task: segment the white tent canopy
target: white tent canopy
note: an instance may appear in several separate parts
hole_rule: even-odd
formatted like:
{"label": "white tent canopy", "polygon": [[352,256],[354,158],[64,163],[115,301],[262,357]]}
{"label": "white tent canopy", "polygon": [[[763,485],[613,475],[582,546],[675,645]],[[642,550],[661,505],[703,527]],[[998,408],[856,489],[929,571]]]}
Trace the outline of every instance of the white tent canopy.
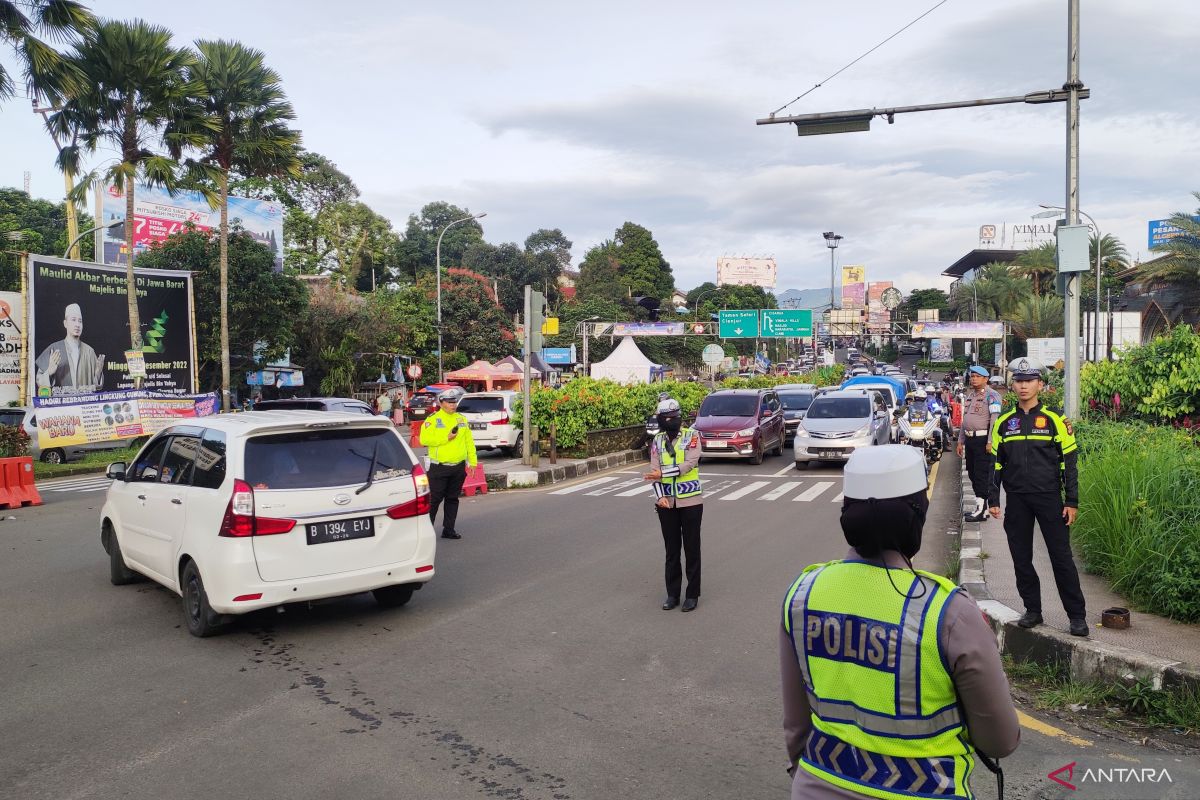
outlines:
{"label": "white tent canopy", "polygon": [[620,343],[606,359],[591,365],[591,377],[597,379],[606,379],[625,384],[649,383],[655,375],[663,370],[662,366],[651,361],[640,350],[631,336],[625,336]]}

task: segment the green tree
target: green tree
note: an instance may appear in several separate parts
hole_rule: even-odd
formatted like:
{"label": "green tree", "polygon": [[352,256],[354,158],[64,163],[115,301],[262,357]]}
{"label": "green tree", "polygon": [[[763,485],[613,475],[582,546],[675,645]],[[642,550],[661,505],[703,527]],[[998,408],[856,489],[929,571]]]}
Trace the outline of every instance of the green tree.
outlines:
{"label": "green tree", "polygon": [[614,241],[616,245],[620,277],[632,295],[642,295],[660,299],[668,298],[674,290],[674,280],[670,265],[663,256],[659,246],[648,229],[631,222],[626,222],[615,232]]}
{"label": "green tree", "polygon": [[[26,89],[35,97],[44,96],[53,103],[60,102],[65,95],[79,91],[85,86],[85,79],[62,54],[44,40],[75,41],[95,25],[95,18],[85,5],[71,0],[0,0],[0,40],[11,48],[22,71]],[[0,61],[0,101],[12,98],[16,91],[16,83],[4,64]]]}
{"label": "green tree", "polygon": [[[419,213],[409,216],[401,245],[398,252],[399,260],[397,266],[400,279],[414,281],[424,270],[432,271],[436,262],[436,246],[439,236],[449,223],[473,215],[470,211],[442,201],[426,204]],[[450,227],[442,238],[441,261],[443,267],[461,265],[464,255],[471,246],[482,241],[483,229],[476,219]]]}
{"label": "green tree", "polygon": [[[1170,223],[1182,232],[1153,250],[1161,256],[1138,266],[1138,277],[1153,288],[1175,287],[1181,291],[1186,301],[1192,305],[1200,304],[1200,208],[1194,214],[1179,212],[1171,216]],[[1193,197],[1200,202],[1200,192],[1193,192]]]}
{"label": "green tree", "polygon": [[1024,251],[1014,261],[1014,273],[1027,278],[1033,283],[1033,295],[1040,296],[1044,294],[1051,293],[1054,277],[1057,273],[1057,247],[1056,242],[1046,242]]}
{"label": "green tree", "polygon": [[542,292],[548,288],[532,274],[529,255],[514,243],[492,245],[481,240],[471,245],[462,258],[462,266],[466,269],[482,274],[490,279],[497,291],[500,303],[508,314],[523,314],[524,304],[524,287],[527,283]]}
{"label": "green tree", "polygon": [[86,77],[86,86],[71,95],[62,108],[51,117],[51,125],[61,131],[79,131],[79,142],[61,149],[58,160],[60,168],[80,175],[82,157],[107,145],[119,154],[114,161],[85,175],[77,189],[81,197],[88,187],[101,182],[123,187],[126,201],[125,239],[127,250],[126,288],[131,346],[138,350],[142,345],[141,325],[137,307],[134,280],[134,217],[136,180],[173,189],[177,185],[176,162],[168,156],[155,153],[166,122],[184,100],[196,93],[197,87],[186,78],[185,71],[195,60],[189,51],[172,46],[170,30],[138,20],[130,22],[105,21],[97,24],[67,58],[71,65]]}
{"label": "green tree", "polygon": [[[179,159],[187,147],[196,148],[202,155],[188,165],[196,176],[216,180],[216,201],[220,211],[219,244],[221,371],[222,409],[230,409],[230,367],[228,251],[229,228],[228,205],[230,175],[233,170],[245,176],[300,175],[299,134],[289,129],[286,123],[296,115],[284,94],[279,74],[265,65],[263,54],[236,41],[196,41],[197,55],[185,68],[187,79],[195,86],[195,92],[175,105],[165,135],[172,158]],[[213,199],[205,186],[205,194]]]}
{"label": "green tree", "polygon": [[1032,296],[1021,301],[1005,318],[1010,323],[1013,334],[1019,339],[1059,337],[1063,335],[1064,319],[1063,301],[1061,297],[1052,295]]}
{"label": "green tree", "polygon": [[[56,254],[62,253],[69,241],[67,235],[67,211],[65,204],[30,198],[25,192],[14,188],[0,188],[0,290],[21,291],[20,260],[15,251]],[[81,243],[83,255],[89,259],[92,249],[92,236],[85,236]]]}
{"label": "green tree", "polygon": [[604,300],[616,303],[626,299],[628,294],[621,281],[617,245],[611,239],[606,241],[587,250],[580,266],[580,275],[577,285],[577,291],[580,298]]}
{"label": "green tree", "polygon": [[367,267],[382,263],[386,254],[397,242],[389,221],[372,211],[366,204],[356,201],[349,201],[335,204],[326,208],[317,219],[317,231],[321,239],[330,245],[333,262],[330,267],[339,285],[348,288],[360,285],[360,277],[370,277],[370,272],[363,272]]}
{"label": "green tree", "polygon": [[[443,344],[447,359],[452,351],[461,351],[468,362],[480,358],[493,360],[518,353],[519,348],[512,320],[494,296],[491,281],[484,275],[465,269],[453,268],[447,270],[442,282]],[[435,277],[432,273],[419,277],[417,284],[424,292],[426,302],[433,304],[436,298]]]}
{"label": "green tree", "polygon": [[1007,263],[993,262],[982,267],[972,283],[959,285],[948,309],[952,315],[961,320],[1000,320],[1031,294],[1031,285],[1029,280],[1019,275]]}
{"label": "green tree", "polygon": [[913,290],[897,309],[899,319],[915,320],[918,316],[917,312],[921,310],[930,309],[944,310],[949,308],[949,297],[945,291],[935,288]]}
{"label": "green tree", "polygon": [[[294,324],[307,306],[307,289],[295,278],[274,271],[274,254],[248,234],[235,228],[229,237],[225,253],[228,281],[239,289],[229,297],[228,347],[235,354],[238,365],[246,370],[254,369],[256,348],[268,359],[278,358],[296,342]],[[219,388],[225,385],[224,365],[226,353],[220,326],[222,248],[218,239],[208,233],[191,229],[172,237],[142,254],[138,260],[138,268],[187,269],[193,274],[199,374],[205,387]]]}

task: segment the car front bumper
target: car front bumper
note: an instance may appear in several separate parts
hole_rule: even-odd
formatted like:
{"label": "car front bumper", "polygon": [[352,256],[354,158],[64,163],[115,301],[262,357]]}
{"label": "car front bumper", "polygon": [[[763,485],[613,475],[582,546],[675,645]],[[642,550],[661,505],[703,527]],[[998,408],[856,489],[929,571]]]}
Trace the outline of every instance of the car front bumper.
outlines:
{"label": "car front bumper", "polygon": [[804,463],[810,461],[825,460],[846,462],[856,449],[863,447],[871,446],[873,442],[871,438],[865,435],[842,439],[820,439],[805,435],[795,437],[793,447],[795,463]]}
{"label": "car front bumper", "polygon": [[705,458],[726,459],[737,459],[753,457],[756,452],[757,445],[755,439],[709,439],[701,437],[701,456]]}

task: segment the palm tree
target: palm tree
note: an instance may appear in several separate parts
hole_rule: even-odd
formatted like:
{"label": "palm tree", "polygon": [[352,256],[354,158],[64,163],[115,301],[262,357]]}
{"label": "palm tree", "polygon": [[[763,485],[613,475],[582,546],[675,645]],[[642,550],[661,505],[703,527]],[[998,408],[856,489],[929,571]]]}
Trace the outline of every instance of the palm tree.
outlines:
{"label": "palm tree", "polygon": [[138,20],[129,22],[105,21],[98,24],[67,58],[87,78],[87,88],[70,96],[61,110],[51,117],[51,124],[62,130],[79,130],[80,143],[63,148],[59,156],[59,168],[78,173],[83,154],[95,152],[103,143],[115,148],[120,157],[109,165],[86,174],[74,191],[82,197],[89,186],[102,182],[123,187],[126,201],[125,242],[128,249],[126,279],[131,348],[141,349],[142,343],[134,274],[134,232],[135,180],[173,190],[177,184],[175,160],[149,149],[159,144],[163,127],[169,115],[194,89],[183,74],[194,58],[188,50],[172,47],[170,30]]}
{"label": "palm tree", "polygon": [[1043,283],[1048,283],[1057,272],[1057,247],[1056,242],[1046,242],[1021,253],[1014,262],[1016,274],[1032,279],[1034,296],[1042,296]]}
{"label": "palm tree", "polygon": [[[22,2],[0,0],[0,39],[12,47],[24,72],[25,86],[37,107],[43,97],[53,105],[61,102],[65,94],[78,90],[84,83],[81,75],[62,54],[38,37],[61,41],[74,41],[95,25],[95,18],[85,6],[73,0],[26,0]],[[66,204],[67,233],[69,241],[74,241],[79,233],[74,200],[69,193],[75,177],[69,172],[63,172],[67,189]],[[17,87],[4,66],[0,62],[0,100],[12,98]],[[57,134],[51,129],[56,146],[61,149]],[[70,254],[78,258],[78,244]],[[39,109],[44,117],[48,109]]]}
{"label": "palm tree", "polygon": [[[1180,229],[1181,233],[1154,250],[1165,255],[1138,266],[1139,278],[1151,287],[1160,288],[1169,285],[1177,287],[1191,305],[1200,302],[1200,221],[1196,220],[1200,215],[1200,209],[1195,215],[1179,212],[1172,216],[1170,224]],[[1193,196],[1200,202],[1200,192],[1193,192]]]}
{"label": "palm tree", "polygon": [[1022,301],[1005,317],[1011,325],[1012,332],[1020,339],[1058,337],[1063,335],[1064,319],[1063,301],[1061,297],[1052,294],[1048,295],[1029,297]]}
{"label": "palm tree", "polygon": [[[27,90],[35,97],[44,96],[55,102],[61,99],[65,92],[75,90],[82,86],[81,76],[60,53],[40,38],[63,41],[71,41],[95,25],[95,19],[87,7],[74,0],[0,0],[0,39],[12,48],[23,71]],[[16,84],[3,63],[0,63],[0,100],[9,99],[16,94]]]}
{"label": "palm tree", "polygon": [[300,178],[299,133],[288,128],[286,122],[296,116],[282,89],[280,75],[265,65],[263,53],[232,41],[197,41],[198,55],[186,73],[201,90],[181,106],[165,133],[171,153],[178,160],[188,146],[201,150],[201,158],[188,164],[193,177],[208,177],[216,180],[220,213],[219,258],[221,366],[223,410],[230,409],[230,353],[228,315],[228,188],[231,169],[246,177],[290,176]]}

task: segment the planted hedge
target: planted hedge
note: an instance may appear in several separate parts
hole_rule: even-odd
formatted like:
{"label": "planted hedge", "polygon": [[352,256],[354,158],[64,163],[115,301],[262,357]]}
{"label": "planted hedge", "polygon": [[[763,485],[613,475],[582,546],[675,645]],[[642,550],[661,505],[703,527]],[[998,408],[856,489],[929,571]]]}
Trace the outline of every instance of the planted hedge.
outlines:
{"label": "planted hedge", "polygon": [[1081,373],[1080,384],[1081,400],[1094,410],[1103,412],[1114,418],[1136,416],[1173,422],[1200,410],[1200,336],[1188,326],[1182,325],[1144,345],[1123,350],[1119,361],[1104,361],[1085,364]]}

